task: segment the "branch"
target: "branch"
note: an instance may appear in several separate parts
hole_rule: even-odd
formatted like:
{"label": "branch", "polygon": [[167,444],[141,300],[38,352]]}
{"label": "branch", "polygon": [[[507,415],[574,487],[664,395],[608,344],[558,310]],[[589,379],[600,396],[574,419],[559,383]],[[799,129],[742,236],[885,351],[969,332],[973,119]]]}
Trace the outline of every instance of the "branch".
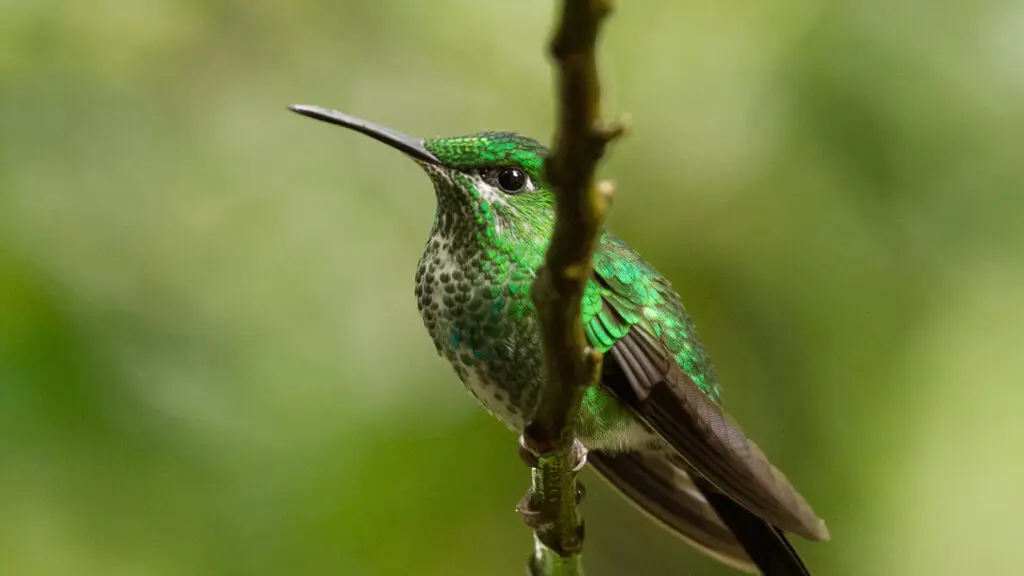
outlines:
{"label": "branch", "polygon": [[584,465],[586,452],[575,436],[583,396],[587,387],[598,384],[602,355],[587,345],[581,320],[581,305],[584,288],[591,275],[593,253],[612,196],[611,183],[594,184],[594,173],[608,143],[623,133],[622,125],[605,126],[601,121],[599,83],[594,49],[600,25],[611,9],[609,0],[563,0],[561,19],[550,49],[557,68],[559,101],[557,130],[552,150],[545,162],[546,178],[555,195],[556,222],[545,264],[539,270],[531,291],[543,345],[547,379],[535,411],[520,440],[521,453],[532,466],[532,486],[519,509],[535,532],[536,551],[529,564],[532,575],[582,575],[580,556],[584,540],[583,522],[576,509],[582,486],[577,486],[576,473]]}

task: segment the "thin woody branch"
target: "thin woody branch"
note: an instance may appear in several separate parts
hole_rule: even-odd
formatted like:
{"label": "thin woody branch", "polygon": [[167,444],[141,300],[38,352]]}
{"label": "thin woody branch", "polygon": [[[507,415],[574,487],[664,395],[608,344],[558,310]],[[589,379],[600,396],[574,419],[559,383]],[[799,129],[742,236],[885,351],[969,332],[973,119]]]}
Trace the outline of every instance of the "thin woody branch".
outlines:
{"label": "thin woody branch", "polygon": [[533,466],[532,487],[520,508],[534,530],[537,547],[529,567],[534,575],[581,575],[580,554],[583,544],[583,523],[576,509],[579,496],[575,474],[585,461],[585,451],[575,437],[583,395],[588,386],[598,384],[602,355],[588,346],[581,322],[582,295],[591,272],[593,254],[613,192],[609,183],[595,184],[595,171],[608,143],[623,133],[621,125],[606,125],[601,121],[600,96],[595,50],[600,25],[612,8],[608,0],[564,0],[559,24],[550,47],[555,62],[558,88],[558,124],[552,150],[545,163],[546,177],[556,196],[556,223],[544,266],[538,272],[532,291],[542,338],[547,376],[536,410],[521,439],[521,446]]}

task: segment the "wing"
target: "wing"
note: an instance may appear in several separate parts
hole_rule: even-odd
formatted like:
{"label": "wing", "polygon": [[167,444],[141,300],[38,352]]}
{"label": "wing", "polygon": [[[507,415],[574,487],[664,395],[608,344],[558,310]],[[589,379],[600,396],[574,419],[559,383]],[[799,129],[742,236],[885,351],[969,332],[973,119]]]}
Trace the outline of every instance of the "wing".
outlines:
{"label": "wing", "polygon": [[588,465],[596,471],[635,506],[698,549],[720,561],[746,572],[757,572],[744,549],[730,530],[720,519],[705,497],[694,483],[685,468],[685,464],[677,462],[673,455],[660,452],[632,452],[614,453],[591,451],[587,459]]}
{"label": "wing", "polygon": [[654,268],[619,240],[609,234],[604,237],[594,258],[595,281],[587,292],[583,320],[589,341],[607,353],[604,385],[681,455],[689,466],[720,491],[757,516],[779,528],[813,540],[828,540],[826,527],[787,479],[719,406],[717,380],[678,296]]}

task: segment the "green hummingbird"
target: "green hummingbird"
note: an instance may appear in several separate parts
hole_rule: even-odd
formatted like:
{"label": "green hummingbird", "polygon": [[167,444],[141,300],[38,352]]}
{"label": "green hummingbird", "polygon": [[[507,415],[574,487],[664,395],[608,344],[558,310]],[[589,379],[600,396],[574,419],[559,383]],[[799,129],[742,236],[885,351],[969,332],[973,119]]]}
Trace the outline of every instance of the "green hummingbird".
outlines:
{"label": "green hummingbird", "polygon": [[[605,354],[600,385],[587,389],[581,409],[578,437],[588,451],[587,462],[638,508],[700,550],[741,570],[772,576],[810,575],[784,535],[786,531],[818,542],[830,538],[824,522],[722,408],[719,381],[690,318],[668,280],[636,252],[607,230],[600,238],[593,259],[593,274],[585,286],[581,318],[589,344]],[[434,186],[437,204],[433,225],[415,274],[415,292],[421,317],[439,355],[445,357],[467,389],[488,412],[514,431],[521,432],[536,405],[545,378],[540,337],[529,292],[538,267],[543,263],[554,225],[554,197],[545,180],[543,167],[547,149],[535,140],[510,132],[483,132],[464,136],[421,139],[336,111],[314,106],[291,106],[296,113],[358,131],[405,153],[424,169]]]}

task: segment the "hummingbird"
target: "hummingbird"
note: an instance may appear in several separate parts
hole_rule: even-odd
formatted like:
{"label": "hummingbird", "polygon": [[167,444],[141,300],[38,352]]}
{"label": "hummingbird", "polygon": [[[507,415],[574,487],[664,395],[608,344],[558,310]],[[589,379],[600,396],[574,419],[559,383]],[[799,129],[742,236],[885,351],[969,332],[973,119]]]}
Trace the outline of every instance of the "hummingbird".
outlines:
{"label": "hummingbird", "polygon": [[[827,528],[782,472],[777,469],[723,409],[720,383],[690,316],[669,281],[638,253],[606,229],[599,238],[582,300],[581,321],[589,345],[605,354],[599,384],[585,390],[576,435],[587,450],[586,462],[641,511],[704,553],[743,571],[771,576],[810,576],[810,572],[786,538],[788,532],[816,542],[830,539]],[[544,160],[549,151],[536,140],[513,132],[483,132],[461,136],[422,139],[337,111],[316,106],[295,105],[291,111],[364,134],[404,153],[424,170],[435,188],[436,204],[433,225],[415,274],[415,291],[419,312],[438,354],[448,361],[465,387],[487,412],[520,434],[535,409],[546,377],[539,331],[530,294],[532,282],[544,260],[554,226],[554,194],[545,179]]]}

